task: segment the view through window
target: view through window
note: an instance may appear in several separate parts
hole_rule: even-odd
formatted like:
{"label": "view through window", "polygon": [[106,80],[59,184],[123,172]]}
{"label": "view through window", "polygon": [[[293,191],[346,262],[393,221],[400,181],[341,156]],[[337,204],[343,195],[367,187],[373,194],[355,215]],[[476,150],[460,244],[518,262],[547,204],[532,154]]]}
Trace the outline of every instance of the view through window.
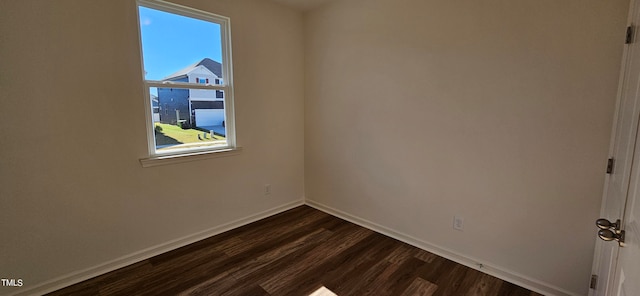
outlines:
{"label": "view through window", "polygon": [[234,147],[234,137],[232,103],[230,43],[228,18],[160,1],[150,1],[138,0],[139,23],[146,95],[148,106],[147,120],[150,154],[155,155],[178,154],[230,148]]}

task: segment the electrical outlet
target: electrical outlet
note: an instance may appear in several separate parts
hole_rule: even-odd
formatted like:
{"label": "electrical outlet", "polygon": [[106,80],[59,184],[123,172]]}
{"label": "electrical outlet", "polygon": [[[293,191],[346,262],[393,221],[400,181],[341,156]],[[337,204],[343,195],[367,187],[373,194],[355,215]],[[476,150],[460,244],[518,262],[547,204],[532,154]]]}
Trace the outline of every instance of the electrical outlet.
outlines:
{"label": "electrical outlet", "polygon": [[464,226],[464,218],[459,216],[454,216],[453,227],[456,230],[462,231]]}
{"label": "electrical outlet", "polygon": [[268,195],[271,194],[271,185],[269,184],[265,184],[264,187],[264,195]]}

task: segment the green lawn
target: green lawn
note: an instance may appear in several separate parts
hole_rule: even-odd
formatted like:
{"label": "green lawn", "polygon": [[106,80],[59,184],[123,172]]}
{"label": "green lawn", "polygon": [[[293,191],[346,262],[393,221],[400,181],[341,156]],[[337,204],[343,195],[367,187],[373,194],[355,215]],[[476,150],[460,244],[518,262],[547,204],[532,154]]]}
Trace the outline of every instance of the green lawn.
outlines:
{"label": "green lawn", "polygon": [[[226,138],[216,134],[212,140],[210,133],[206,133],[207,137],[205,140],[204,136],[204,132],[199,130],[193,129],[183,129],[177,126],[168,124],[156,123],[155,122],[155,126],[159,126],[162,128],[162,132],[155,132],[156,136],[156,145],[174,145],[179,144],[198,143],[202,143],[211,142],[215,140],[223,140]],[[200,134],[201,139],[197,138]]]}

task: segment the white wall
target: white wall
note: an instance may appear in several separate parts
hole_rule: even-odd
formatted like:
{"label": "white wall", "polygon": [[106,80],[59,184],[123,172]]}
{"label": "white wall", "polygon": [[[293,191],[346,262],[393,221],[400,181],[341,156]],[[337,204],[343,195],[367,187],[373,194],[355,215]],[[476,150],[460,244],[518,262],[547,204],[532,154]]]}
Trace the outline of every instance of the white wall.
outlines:
{"label": "white wall", "polygon": [[[381,226],[400,234],[486,264],[489,269],[512,272],[555,291],[584,295],[587,291],[595,234],[594,220],[598,218],[624,35],[627,1],[573,0],[482,1],[410,0],[343,0],[312,11],[305,16],[305,195],[308,200]],[[452,229],[454,214],[466,218],[463,233]]]}
{"label": "white wall", "polygon": [[[130,0],[106,1],[63,0],[49,1],[0,1],[0,165],[0,278],[23,278],[25,290],[60,277],[187,236],[303,199],[303,43],[302,14],[286,7],[263,0],[205,1],[180,1],[194,7],[231,17],[236,99],[237,141],[244,149],[240,155],[143,169],[138,160],[147,156],[143,93],[138,41],[135,2]],[[265,198],[262,187],[266,182],[272,185],[272,193]],[[16,288],[0,288],[0,294],[17,292]]]}

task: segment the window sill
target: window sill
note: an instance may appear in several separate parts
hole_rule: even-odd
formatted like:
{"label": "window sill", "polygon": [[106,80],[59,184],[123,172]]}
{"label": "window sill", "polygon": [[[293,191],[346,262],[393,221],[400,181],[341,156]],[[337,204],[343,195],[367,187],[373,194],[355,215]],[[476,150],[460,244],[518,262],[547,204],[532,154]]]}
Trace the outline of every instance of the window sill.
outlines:
{"label": "window sill", "polygon": [[236,147],[228,149],[211,151],[188,153],[176,155],[157,156],[141,159],[139,160],[143,168],[167,165],[202,160],[206,159],[224,157],[230,156],[237,155],[242,151],[242,147]]}

